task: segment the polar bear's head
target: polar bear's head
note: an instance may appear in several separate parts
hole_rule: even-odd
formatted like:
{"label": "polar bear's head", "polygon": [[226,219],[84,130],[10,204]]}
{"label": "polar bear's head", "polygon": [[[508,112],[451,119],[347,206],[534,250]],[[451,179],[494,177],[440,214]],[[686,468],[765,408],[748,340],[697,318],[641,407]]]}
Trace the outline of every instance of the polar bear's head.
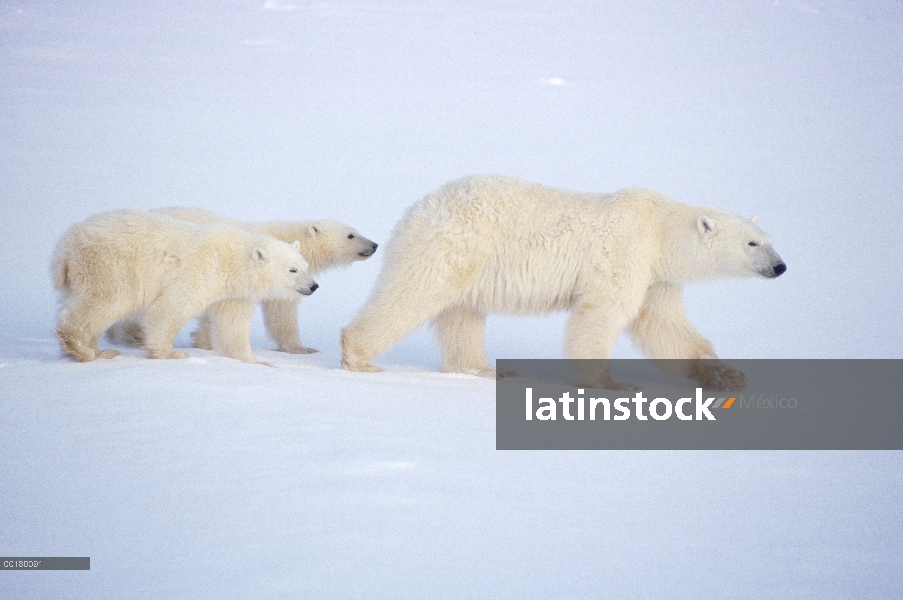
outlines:
{"label": "polar bear's head", "polygon": [[769,278],[778,277],[788,269],[779,255],[773,250],[771,238],[757,226],[755,217],[749,220],[727,213],[710,211],[697,217],[695,235],[700,253],[697,257],[700,261],[700,275],[704,277],[759,276]]}
{"label": "polar bear's head", "polygon": [[327,220],[308,223],[306,235],[310,243],[305,244],[305,248],[311,247],[311,255],[317,254],[317,259],[311,258],[312,262],[324,263],[315,270],[331,266],[343,265],[368,258],[374,254],[377,248],[378,244],[361,235],[357,230],[343,223],[336,221]]}
{"label": "polar bear's head", "polygon": [[377,248],[377,244],[362,236],[354,229],[338,221],[324,220],[320,221],[273,221],[259,224],[253,229],[258,233],[271,236],[288,243],[299,241],[302,254],[309,263],[309,271],[314,274],[331,267],[349,264],[356,261],[363,260],[374,254]]}
{"label": "polar bear's head", "polygon": [[267,288],[266,297],[297,298],[299,294],[304,295],[311,295],[319,286],[310,276],[308,263],[300,253],[300,244],[296,242],[290,244],[271,238],[264,238],[256,246],[252,254],[255,265],[266,282],[261,288]]}

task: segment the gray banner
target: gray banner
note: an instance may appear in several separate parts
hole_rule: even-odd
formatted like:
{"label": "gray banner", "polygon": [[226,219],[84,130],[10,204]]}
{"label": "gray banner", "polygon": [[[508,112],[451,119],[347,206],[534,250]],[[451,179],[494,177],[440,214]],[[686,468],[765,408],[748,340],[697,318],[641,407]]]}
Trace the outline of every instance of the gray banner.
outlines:
{"label": "gray banner", "polygon": [[0,569],[5,570],[90,570],[90,557],[0,557]]}
{"label": "gray banner", "polygon": [[610,449],[715,450],[719,449],[780,450],[903,450],[903,360],[738,360],[721,363],[745,375],[745,388],[733,390],[706,389],[696,382],[665,373],[692,372],[698,364],[687,361],[615,360],[607,361],[613,381],[638,388],[631,390],[607,390],[581,385],[586,373],[597,371],[603,361],[531,360],[498,360],[497,370],[517,374],[497,379],[496,448],[501,450]]}

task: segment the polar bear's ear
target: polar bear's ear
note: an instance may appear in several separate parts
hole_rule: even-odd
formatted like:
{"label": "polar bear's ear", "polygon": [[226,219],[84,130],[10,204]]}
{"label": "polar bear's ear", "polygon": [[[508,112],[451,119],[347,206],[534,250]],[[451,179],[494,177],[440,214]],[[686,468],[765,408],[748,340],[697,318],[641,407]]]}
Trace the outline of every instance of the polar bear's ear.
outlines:
{"label": "polar bear's ear", "polygon": [[254,251],[254,258],[259,261],[265,261],[267,260],[265,255],[262,249],[258,248],[257,247]]}
{"label": "polar bear's ear", "polygon": [[291,243],[292,248],[293,248],[300,253],[301,247],[300,241],[296,240]]}
{"label": "polar bear's ear", "polygon": [[757,216],[753,216],[751,219],[751,223],[755,225],[758,223],[758,218]]}
{"label": "polar bear's ear", "polygon": [[713,219],[704,215],[700,215],[697,220],[697,227],[700,233],[704,236],[709,235],[713,233],[715,229],[715,223]]}

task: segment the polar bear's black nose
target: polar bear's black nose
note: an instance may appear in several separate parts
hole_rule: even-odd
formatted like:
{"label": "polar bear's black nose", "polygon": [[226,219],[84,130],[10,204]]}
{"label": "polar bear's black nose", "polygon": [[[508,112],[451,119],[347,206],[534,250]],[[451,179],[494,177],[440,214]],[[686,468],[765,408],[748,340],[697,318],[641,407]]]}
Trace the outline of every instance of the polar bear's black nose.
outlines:
{"label": "polar bear's black nose", "polygon": [[362,251],[358,253],[359,256],[366,257],[373,255],[378,247],[378,244],[374,242],[371,242],[371,247],[367,248]]}
{"label": "polar bear's black nose", "polygon": [[318,289],[319,285],[315,282],[313,284],[309,286],[310,292],[312,293]]}
{"label": "polar bear's black nose", "polygon": [[784,263],[780,263],[776,265],[775,265],[773,269],[774,271],[774,276],[777,277],[786,272],[787,268],[785,264]]}

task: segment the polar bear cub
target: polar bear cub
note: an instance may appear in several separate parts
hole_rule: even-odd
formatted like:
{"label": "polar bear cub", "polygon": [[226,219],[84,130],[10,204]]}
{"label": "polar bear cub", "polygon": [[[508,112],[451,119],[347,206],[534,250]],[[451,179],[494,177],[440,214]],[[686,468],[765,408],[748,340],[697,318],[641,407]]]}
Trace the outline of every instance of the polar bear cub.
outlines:
{"label": "polar bear cub", "polygon": [[181,327],[191,318],[200,314],[212,303],[234,298],[256,301],[266,298],[292,298],[311,294],[318,287],[308,272],[308,264],[295,247],[280,241],[226,225],[198,226],[160,214],[131,210],[122,210],[98,214],[71,227],[57,245],[52,262],[52,271],[55,287],[62,292],[61,307],[55,332],[61,342],[62,352],[80,361],[114,357],[119,353],[111,349],[99,351],[99,338],[110,325],[125,317],[140,317],[145,331],[144,345],[150,358],[185,358],[185,352],[173,352],[173,342]]}
{"label": "polar bear cub", "polygon": [[[378,282],[360,314],[342,333],[343,365],[348,370],[377,371],[369,362],[427,321],[432,321],[443,354],[443,370],[490,376],[497,375],[484,356],[484,328],[487,313],[524,313],[570,310],[564,343],[568,359],[609,359],[617,337],[627,328],[640,348],[653,359],[691,359],[670,363],[674,369],[708,387],[740,388],[744,385],[743,375],[719,364],[713,346],[689,323],[682,306],[683,283],[717,277],[743,276],[778,277],[787,268],[771,245],[771,239],[754,222],[721,211],[684,204],[645,189],[630,189],[607,195],[572,192],[501,176],[475,176],[450,183],[409,208],[393,232]],[[624,387],[611,380],[606,361],[594,361],[582,378],[584,386],[613,389]]]}
{"label": "polar bear cub", "polygon": [[[309,263],[309,272],[314,275],[327,269],[367,259],[375,253],[379,245],[360,234],[357,230],[341,222],[329,220],[248,222],[229,218],[207,210],[189,207],[172,207],[152,211],[195,224],[225,223],[263,235],[271,236],[288,243],[298,242],[301,253]],[[244,360],[251,356],[250,335],[255,303],[231,299],[210,306],[200,318],[198,329],[192,334],[195,347],[216,351],[227,356]],[[305,354],[317,351],[302,344],[298,324],[298,307],[300,299],[269,298],[262,301],[262,310],[267,333],[276,342],[277,350],[290,353]],[[143,336],[140,322],[126,319],[107,331],[107,337],[111,342],[141,345]]]}

